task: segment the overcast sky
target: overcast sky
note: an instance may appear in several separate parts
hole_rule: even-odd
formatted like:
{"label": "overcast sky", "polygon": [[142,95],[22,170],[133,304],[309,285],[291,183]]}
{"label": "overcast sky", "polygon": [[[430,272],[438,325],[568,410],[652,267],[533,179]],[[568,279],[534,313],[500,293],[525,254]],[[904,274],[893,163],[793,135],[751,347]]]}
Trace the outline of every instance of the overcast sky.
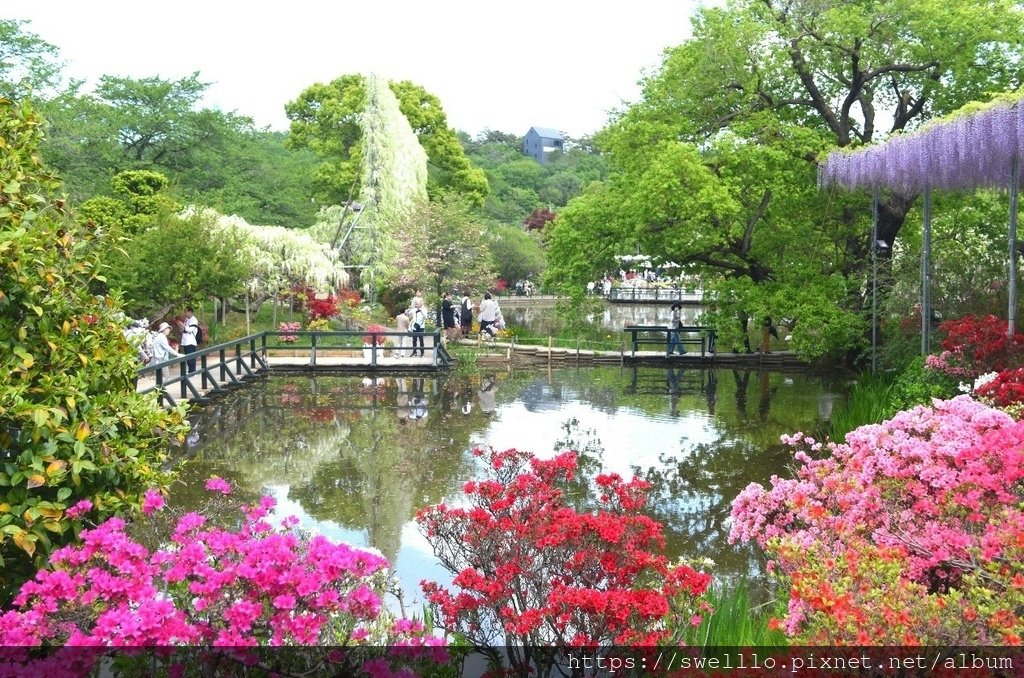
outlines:
{"label": "overcast sky", "polygon": [[178,79],[198,70],[209,86],[206,105],[251,116],[259,124],[287,130],[284,105],[309,85],[353,73],[373,73],[391,79],[412,80],[440,98],[452,127],[474,134],[488,128],[522,135],[533,125],[560,129],[576,138],[602,128],[611,110],[639,97],[637,82],[646,71],[657,67],[664,48],[682,43],[690,35],[690,18],[698,0],[632,0],[628,2],[583,2],[579,0],[366,0],[357,3],[338,0],[294,0],[279,3],[179,0],[168,3],[110,0],[37,0],[17,4],[7,1],[2,18],[31,20],[27,28],[60,49],[66,75],[93,82],[101,75]]}

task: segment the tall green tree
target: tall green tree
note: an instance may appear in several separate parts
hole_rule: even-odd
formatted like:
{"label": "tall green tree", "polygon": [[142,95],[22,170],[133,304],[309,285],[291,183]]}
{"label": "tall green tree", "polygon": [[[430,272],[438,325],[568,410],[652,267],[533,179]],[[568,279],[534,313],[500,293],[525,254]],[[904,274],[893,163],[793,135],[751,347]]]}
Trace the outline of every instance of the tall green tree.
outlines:
{"label": "tall green tree", "polygon": [[[361,118],[368,101],[366,94],[366,78],[361,75],[344,75],[327,84],[318,83],[306,88],[297,99],[285,105],[291,124],[290,145],[294,148],[308,148],[322,159],[315,176],[319,199],[327,204],[341,204],[351,200],[360,194],[362,146]],[[476,204],[481,203],[488,191],[485,175],[468,161],[456,133],[448,127],[446,116],[438,98],[408,80],[389,84],[411,126],[428,155],[429,175],[428,191],[434,199],[444,193],[453,192]]]}
{"label": "tall green tree", "polygon": [[[551,279],[577,284],[612,265],[612,255],[640,249],[695,267],[715,294],[713,315],[728,343],[741,342],[748,318],[784,317],[797,323],[793,345],[808,357],[831,356],[857,344],[866,326],[858,316],[862,308],[870,213],[866,197],[816,191],[816,162],[831,148],[871,142],[884,122],[887,133],[907,129],[972,97],[1018,85],[1021,75],[1020,7],[1010,2],[939,3],[929,0],[829,3],[734,0],[721,7],[700,9],[694,21],[694,38],[666,53],[661,69],[644,80],[642,98],[596,138],[612,164],[612,178],[570,203],[547,233]],[[890,245],[895,241],[917,196],[885,193],[881,214],[880,237]],[[590,265],[578,253],[585,242]]]}

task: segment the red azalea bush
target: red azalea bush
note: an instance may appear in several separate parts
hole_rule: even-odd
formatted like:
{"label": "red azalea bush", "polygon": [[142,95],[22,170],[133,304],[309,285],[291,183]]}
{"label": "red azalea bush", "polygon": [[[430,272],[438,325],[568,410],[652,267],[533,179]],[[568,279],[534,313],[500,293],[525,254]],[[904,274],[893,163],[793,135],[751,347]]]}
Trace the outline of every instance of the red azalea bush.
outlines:
{"label": "red azalea bush", "polygon": [[[487,463],[487,479],[464,485],[465,507],[450,507],[443,504],[422,509],[416,519],[443,565],[453,574],[457,592],[429,581],[420,583],[437,614],[436,619],[449,633],[461,635],[479,649],[503,645],[520,647],[646,645],[675,642],[666,620],[674,618],[699,623],[696,598],[706,591],[711,577],[683,565],[671,565],[660,552],[665,548],[660,524],[641,514],[649,484],[636,478],[627,482],[616,474],[597,475],[603,509],[584,514],[567,505],[564,488],[577,470],[576,453],[566,452],[546,461],[514,449],[500,451],[477,449],[473,452]],[[529,661],[512,653],[512,665],[523,665]]]}
{"label": "red azalea bush", "polygon": [[928,356],[925,363],[929,368],[944,372],[952,376],[973,378],[989,372],[999,372],[1019,365],[1024,354],[1024,333],[1016,332],[1011,339],[1007,334],[1007,322],[992,315],[982,317],[970,316],[944,322],[938,328],[948,334],[941,343],[942,353],[937,356]]}
{"label": "red azalea bush", "polygon": [[323,299],[317,298],[311,294],[308,298],[307,304],[309,321],[320,320],[320,319],[329,320],[335,318],[339,315],[339,299],[333,295],[329,295]]}
{"label": "red azalea bush", "polygon": [[999,373],[992,379],[977,388],[976,395],[989,401],[1001,408],[1008,408],[1024,404],[1024,368],[1018,368]]}
{"label": "red azalea bush", "polygon": [[791,581],[789,612],[781,626],[799,644],[937,644],[942,645],[1019,644],[1024,630],[1024,423],[965,396],[902,412],[883,424],[863,426],[848,434],[845,443],[825,445],[798,434],[783,440],[801,449],[794,455],[800,466],[795,479],[772,478],[771,489],[751,483],[733,503],[731,540],[757,540]]}
{"label": "red azalea bush", "polygon": [[380,346],[384,344],[386,339],[384,333],[389,331],[388,328],[378,324],[372,324],[367,326],[366,330],[367,334],[363,336],[363,345],[370,345],[376,343],[376,345]]}
{"label": "red azalea bush", "polygon": [[340,303],[348,306],[351,308],[358,306],[362,301],[362,296],[358,291],[350,288],[344,288],[338,291],[337,296]]}

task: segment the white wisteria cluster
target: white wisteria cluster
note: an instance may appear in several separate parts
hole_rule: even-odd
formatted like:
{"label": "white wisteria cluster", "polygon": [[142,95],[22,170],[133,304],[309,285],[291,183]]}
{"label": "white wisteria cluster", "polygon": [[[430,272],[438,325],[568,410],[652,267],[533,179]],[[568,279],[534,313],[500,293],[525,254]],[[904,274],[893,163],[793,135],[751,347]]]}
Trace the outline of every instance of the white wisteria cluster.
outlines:
{"label": "white wisteria cluster", "polygon": [[405,244],[406,222],[418,202],[427,199],[427,156],[408,120],[401,112],[399,102],[385,80],[372,75],[367,78],[367,103],[363,120],[362,190],[359,199],[365,211],[359,224],[367,226],[359,230],[353,251],[358,263],[369,267],[370,274],[379,279],[387,279],[394,274],[397,255]]}
{"label": "white wisteria cluster", "polygon": [[[247,289],[254,296],[273,296],[298,283],[322,292],[332,291],[348,282],[348,276],[337,253],[311,235],[308,231],[277,226],[254,225],[235,215],[222,215],[209,208],[201,208],[201,212],[214,223],[214,229],[237,234],[243,244],[240,254],[250,262],[250,273],[246,282]],[[185,216],[197,208],[189,207]]]}

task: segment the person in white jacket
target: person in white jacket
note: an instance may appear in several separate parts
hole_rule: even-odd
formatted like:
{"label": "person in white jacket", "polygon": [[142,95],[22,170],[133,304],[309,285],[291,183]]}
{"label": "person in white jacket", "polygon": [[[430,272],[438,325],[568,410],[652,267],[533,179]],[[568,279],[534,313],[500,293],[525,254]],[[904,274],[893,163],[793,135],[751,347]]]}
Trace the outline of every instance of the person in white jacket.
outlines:
{"label": "person in white jacket", "polygon": [[[170,346],[168,339],[171,329],[170,325],[166,322],[162,322],[159,327],[157,332],[153,334],[153,362],[158,364],[167,360],[172,357],[180,357],[183,355]],[[160,368],[161,382],[165,381],[167,376],[167,368]]]}

